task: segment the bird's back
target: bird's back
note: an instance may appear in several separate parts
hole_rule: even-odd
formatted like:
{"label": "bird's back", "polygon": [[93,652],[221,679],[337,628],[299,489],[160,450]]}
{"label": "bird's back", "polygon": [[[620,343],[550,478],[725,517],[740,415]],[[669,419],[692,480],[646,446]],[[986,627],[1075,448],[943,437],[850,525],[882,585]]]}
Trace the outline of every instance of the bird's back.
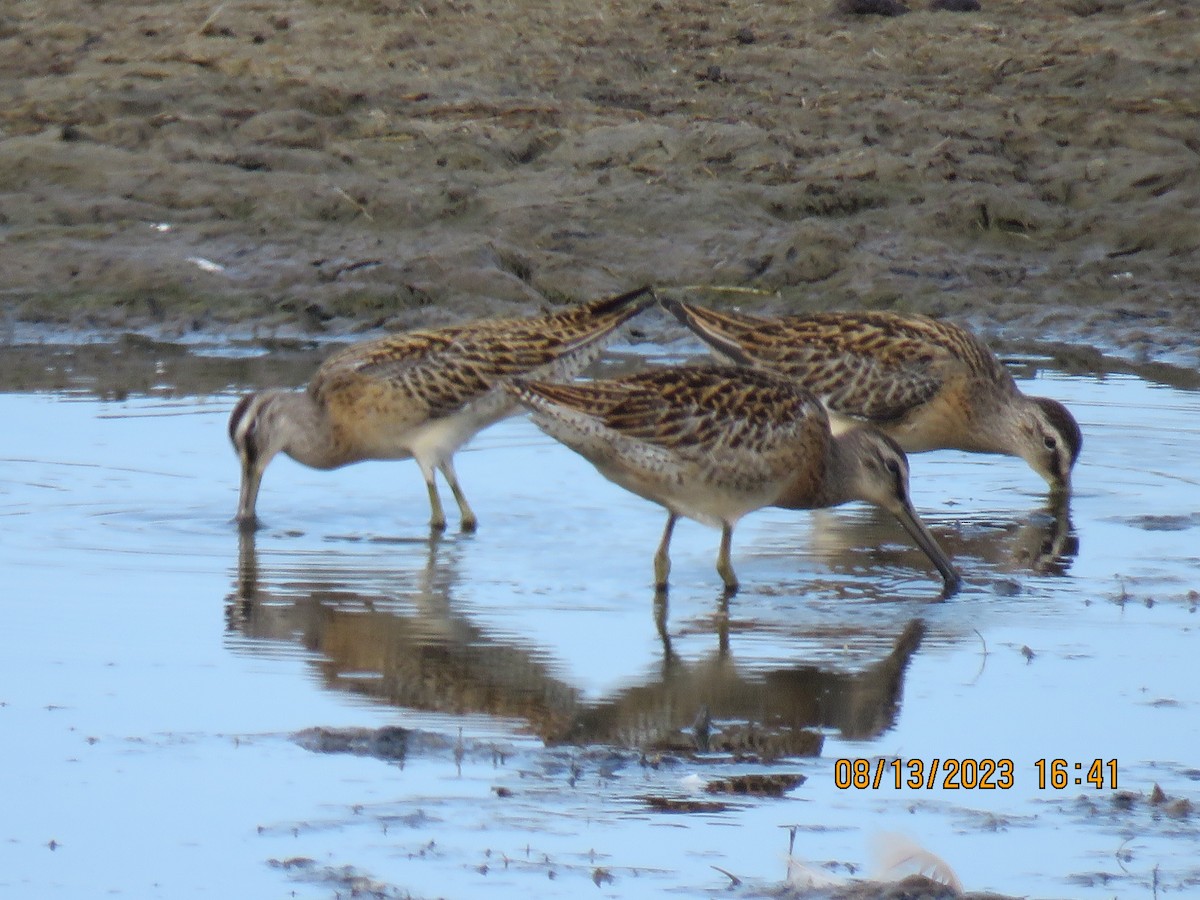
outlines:
{"label": "bird's back", "polygon": [[518,383],[516,388],[540,427],[593,462],[606,476],[640,494],[703,521],[723,518],[734,507],[733,517],[773,501],[783,486],[803,470],[818,476],[825,462],[830,437],[826,414],[815,398],[772,373],[721,365],[652,369],[614,380],[572,384]]}
{"label": "bird's back", "polygon": [[557,378],[573,376],[595,359],[619,326],[654,300],[647,288],[582,304],[561,312],[535,317],[479,320],[455,326],[391,335],[353,345],[333,355],[321,366],[308,387],[312,398],[326,411],[335,430],[356,434],[360,441],[380,449],[405,439],[404,432],[441,421],[450,424],[456,438],[464,440],[480,429],[514,411],[513,401],[499,388],[506,379],[520,374],[540,378]]}
{"label": "bird's back", "polygon": [[978,337],[956,324],[917,315],[904,315],[880,311],[819,313],[773,319],[724,313],[676,303],[667,307],[719,353],[749,364],[769,367],[796,380],[819,397],[833,412],[885,424],[897,421],[943,392],[986,389],[1009,393],[1017,390],[1010,374]]}

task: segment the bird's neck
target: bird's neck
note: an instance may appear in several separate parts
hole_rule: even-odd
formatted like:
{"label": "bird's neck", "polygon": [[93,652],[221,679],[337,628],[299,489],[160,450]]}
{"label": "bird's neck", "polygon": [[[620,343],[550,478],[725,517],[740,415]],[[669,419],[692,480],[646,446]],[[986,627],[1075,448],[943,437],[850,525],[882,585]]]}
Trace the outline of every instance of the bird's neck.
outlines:
{"label": "bird's neck", "polygon": [[344,442],[338,440],[328,416],[322,407],[305,391],[281,393],[274,398],[272,411],[282,439],[280,449],[289,456],[302,464],[318,469],[335,468],[353,461],[348,455]]}
{"label": "bird's neck", "polygon": [[963,430],[958,449],[973,452],[1015,454],[1020,444],[1019,438],[1025,409],[1022,403],[1006,402],[996,404],[999,411],[991,414],[972,416]]}
{"label": "bird's neck", "polygon": [[796,472],[773,505],[787,509],[816,509],[836,506],[853,499],[845,494],[843,487],[847,477],[845,455],[837,452],[836,438],[827,443],[817,465],[803,466]]}

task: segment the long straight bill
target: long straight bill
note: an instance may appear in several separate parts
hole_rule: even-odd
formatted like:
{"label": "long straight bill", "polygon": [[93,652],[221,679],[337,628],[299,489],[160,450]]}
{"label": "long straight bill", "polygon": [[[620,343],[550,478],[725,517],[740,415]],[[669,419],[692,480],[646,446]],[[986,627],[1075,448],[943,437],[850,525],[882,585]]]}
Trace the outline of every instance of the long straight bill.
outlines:
{"label": "long straight bill", "polygon": [[958,591],[961,584],[961,577],[953,565],[949,557],[941,548],[909,503],[905,502],[899,505],[893,512],[902,525],[943,576],[944,584],[943,598],[948,598]]}

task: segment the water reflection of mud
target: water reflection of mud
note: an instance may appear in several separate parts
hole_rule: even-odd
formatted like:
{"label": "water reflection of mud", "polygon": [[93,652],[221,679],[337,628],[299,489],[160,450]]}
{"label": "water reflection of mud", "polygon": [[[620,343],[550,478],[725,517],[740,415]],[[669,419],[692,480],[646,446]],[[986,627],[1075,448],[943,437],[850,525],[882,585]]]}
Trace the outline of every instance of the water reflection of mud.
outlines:
{"label": "water reflection of mud", "polygon": [[131,396],[200,396],[225,393],[232,387],[243,389],[305,383],[318,363],[332,351],[309,340],[292,341],[246,340],[228,342],[220,355],[205,355],[204,349],[175,342],[155,340],[135,334],[123,334],[110,341],[91,343],[42,343],[5,345],[0,358],[0,387],[12,391],[81,391],[105,400],[119,400]]}
{"label": "water reflection of mud", "polygon": [[664,627],[665,607],[658,608],[663,651],[659,664],[639,682],[598,702],[585,701],[579,689],[561,680],[547,655],[486,632],[454,607],[457,545],[432,539],[424,569],[384,579],[384,572],[290,567],[263,576],[252,535],[242,536],[236,583],[226,608],[229,631],[248,639],[253,652],[271,652],[271,645],[296,644],[319,655],[316,665],[326,686],[421,711],[457,714],[477,713],[521,720],[548,745],[597,743],[673,752],[704,750],[767,757],[820,754],[823,729],[835,729],[848,738],[865,739],[889,729],[897,716],[905,671],[925,632],[921,620],[912,620],[895,638],[892,652],[860,672],[848,672],[802,664],[742,674],[730,649],[724,615],[716,616],[714,651],[698,661],[685,661],[672,652]]}

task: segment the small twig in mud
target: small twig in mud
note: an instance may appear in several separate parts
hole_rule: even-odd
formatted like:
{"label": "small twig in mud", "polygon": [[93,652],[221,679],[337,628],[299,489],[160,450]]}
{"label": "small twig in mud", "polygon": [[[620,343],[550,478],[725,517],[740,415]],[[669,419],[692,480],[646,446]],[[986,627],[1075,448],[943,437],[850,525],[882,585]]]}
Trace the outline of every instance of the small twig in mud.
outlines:
{"label": "small twig in mud", "polygon": [[728,293],[745,294],[759,296],[777,296],[778,292],[774,290],[730,285],[718,285],[694,284],[692,285],[679,285],[671,287],[669,289],[689,291],[707,291],[719,293]]}
{"label": "small twig in mud", "polygon": [[982,653],[980,669],[970,683],[975,684],[982,675],[986,666],[986,661],[989,655],[987,644],[981,632],[977,629],[973,629],[979,638],[982,645]]}
{"label": "small twig in mud", "polygon": [[737,887],[741,885],[742,881],[739,877],[724,869],[714,865],[710,865],[713,869],[729,878],[731,883],[729,887]]}
{"label": "small twig in mud", "polygon": [[364,206],[341,187],[335,186],[334,191],[354,206],[363,217],[370,221],[374,221],[373,217]]}
{"label": "small twig in mud", "polygon": [[1115,602],[1122,607],[1133,599],[1126,587],[1123,579],[1118,576],[1117,581],[1120,589],[1118,594],[1115,597]]}
{"label": "small twig in mud", "polygon": [[210,28],[223,9],[225,4],[222,3],[217,5],[203,22],[198,30],[199,34],[203,35],[207,34]]}
{"label": "small twig in mud", "polygon": [[1130,874],[1124,863],[1133,859],[1132,854],[1124,849],[1128,843],[1134,839],[1133,836],[1122,841],[1114,854],[1120,868],[1127,874]]}

